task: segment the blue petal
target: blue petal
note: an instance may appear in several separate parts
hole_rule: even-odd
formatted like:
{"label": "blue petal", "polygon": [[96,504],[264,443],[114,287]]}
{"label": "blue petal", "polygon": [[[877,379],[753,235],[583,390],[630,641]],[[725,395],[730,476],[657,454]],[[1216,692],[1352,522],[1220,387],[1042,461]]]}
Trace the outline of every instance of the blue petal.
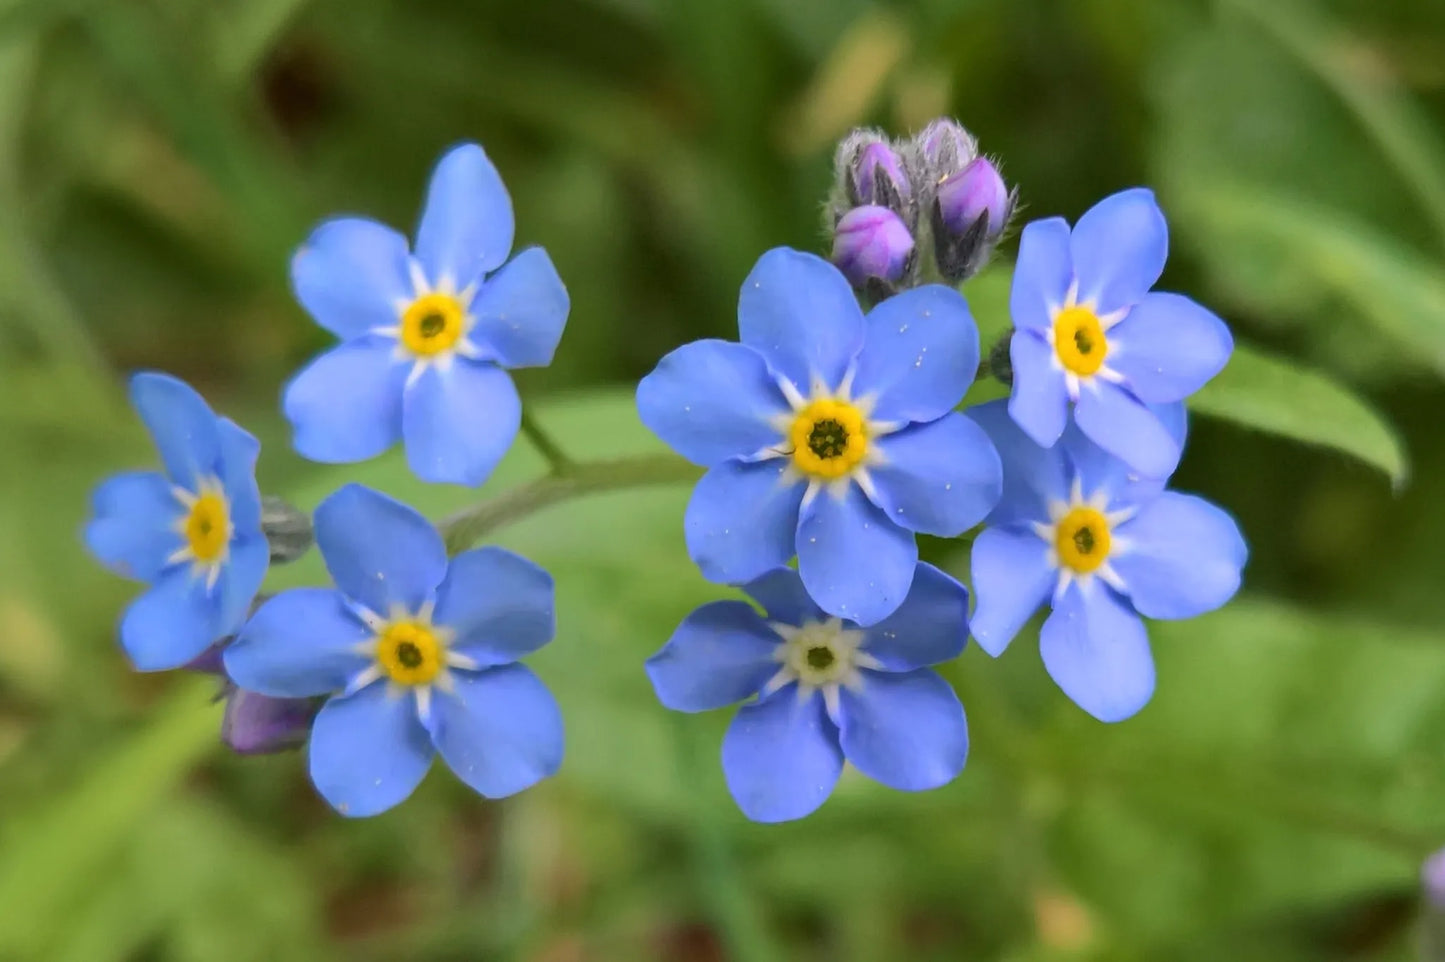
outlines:
{"label": "blue petal", "polygon": [[[1129,464],[1092,441],[1075,423],[1071,422],[1057,448],[1063,451],[1086,499],[1090,499],[1101,492],[1105,493],[1111,510],[1147,501],[1163,490],[1168,480],[1167,476],[1152,478],[1143,476]],[[1185,436],[1185,421],[1182,403],[1148,406],[1171,438],[1182,447]]]}
{"label": "blue petal", "polygon": [[187,384],[171,376],[152,372],[143,372],[132,376],[130,383],[130,399],[154,440],[168,476],[175,483],[193,492],[197,489],[200,478],[215,475],[221,452],[220,433],[215,415],[202,397]]}
{"label": "blue petal", "polygon": [[1126,318],[1108,332],[1108,366],[1123,375],[1130,390],[1145,402],[1179,402],[1194,393],[1223,369],[1233,349],[1232,337],[1223,320],[1189,298],[1174,293],[1150,293],[1130,310]]}
{"label": "blue petal", "polygon": [[998,503],[1002,492],[1002,468],[999,456],[986,433],[976,423],[957,413],[949,413],[933,422],[911,426],[898,433],[879,438],[875,443],[886,461],[868,469],[875,488],[877,503],[896,524],[914,531],[953,538],[982,521]]}
{"label": "blue petal", "polygon": [[709,467],[730,458],[749,457],[764,449],[782,444],[782,435],[773,422],[791,411],[761,355],[747,346],[718,340],[702,340],[682,346],[664,356],[655,369],[638,383],[637,406],[642,422],[673,449],[695,463]]}
{"label": "blue petal", "polygon": [[751,606],[742,601],[721,601],[704,605],[687,616],[662,649],[647,660],[645,668],[661,703],[670,709],[687,712],[705,711],[736,703],[756,694],[781,665],[775,658],[780,640]]}
{"label": "blue petal", "polygon": [[856,484],[849,484],[843,497],[836,497],[825,489],[802,511],[797,536],[800,575],[811,596],[826,612],[864,626],[875,624],[894,612],[906,597],[919,555],[913,533],[896,525],[864,496]]}
{"label": "blue petal", "polygon": [[979,425],[988,436],[1000,458],[1002,466],[1003,482],[1001,498],[987,519],[989,525],[1006,525],[1049,520],[1048,506],[1051,501],[1067,500],[1070,486],[1069,470],[1061,446],[1044,448],[1032,440],[1008,414],[1008,401],[996,400],[969,408],[964,414]]}
{"label": "blue petal", "polygon": [[480,347],[487,356],[507,368],[546,366],[551,363],[565,326],[570,306],[568,294],[548,254],[541,247],[532,247],[523,251],[483,283],[469,308],[475,322],[468,336],[469,340]]}
{"label": "blue petal", "polygon": [[449,277],[458,290],[505,263],[514,239],[514,217],[510,198],[496,168],[479,145],[462,143],[443,156],[432,175],[416,238],[415,254],[433,285]]}
{"label": "blue petal", "polygon": [[778,567],[745,584],[742,589],[763,607],[767,613],[769,620],[790,625],[800,625],[810,620],[821,620],[825,615],[808,594],[797,571],[786,567]]}
{"label": "blue petal", "polygon": [[800,702],[795,685],[790,685],[761,701],[741,708],[729,726],[722,743],[722,763],[728,788],[746,817],[758,822],[779,822],[804,817],[817,809],[828,798],[841,773],[843,758],[836,728],[826,715],[822,699],[816,695]]}
{"label": "blue petal", "polygon": [[374,635],[348,607],[342,593],[330,588],[299,588],[283,592],[267,600],[255,612],[223,654],[226,674],[241,688],[272,697],[295,698],[329,694],[343,689],[372,662],[357,649]]}
{"label": "blue petal", "polygon": [[1014,271],[1010,297],[1010,313],[1013,324],[1018,329],[1034,331],[1041,335],[1052,328],[1054,313],[1063,305],[1074,276],[1070,244],[1070,230],[1066,221],[1058,217],[1030,222],[1021,232],[1018,256]]}
{"label": "blue petal", "polygon": [[929,564],[919,563],[908,593],[903,603],[895,613],[866,630],[865,652],[882,663],[884,669],[891,672],[907,672],[954,658],[963,650],[969,633],[967,589],[955,579]]}
{"label": "blue petal", "polygon": [[207,589],[205,577],[194,578],[190,564],[178,564],[163,572],[151,588],[132,603],[123,616],[120,627],[120,640],[136,669],[143,671],[167,670],[179,667],[194,659],[223,634],[217,627],[218,601]]}
{"label": "blue petal", "polygon": [[1135,517],[1119,526],[1115,534],[1125,547],[1111,555],[1110,563],[1123,579],[1134,609],[1150,618],[1177,619],[1194,617],[1222,606],[1237,592],[1249,551],[1234,520],[1223,510],[1198,497],[1166,491],[1143,506]]}
{"label": "blue petal", "polygon": [[778,247],[764,254],[744,282],[738,308],[740,340],[763,355],[773,372],[787,378],[806,396],[815,380],[835,389],[863,346],[865,326],[862,312],[847,280],[832,264],[815,255]]}
{"label": "blue petal", "polygon": [[971,621],[972,634],[982,648],[995,658],[1001,655],[1011,640],[1048,597],[1057,580],[1057,569],[1049,563],[1049,545],[1030,530],[990,527],[980,534],[972,547],[971,571],[977,606]]}
{"label": "blue petal", "polygon": [[1151,409],[1120,387],[1095,378],[1092,385],[1082,392],[1075,410],[1075,422],[1085,435],[1108,452],[1123,460],[1133,471],[1145,478],[1167,478],[1177,466],[1183,449]]}
{"label": "blue petal", "polygon": [[167,565],[169,557],[183,545],[183,539],[173,526],[184,511],[168,481],[157,472],[131,472],[113,476],[97,487],[92,497],[93,517],[86,526],[84,536],[87,547],[104,565],[120,574],[147,582],[154,580]]}
{"label": "blue petal", "polygon": [[563,758],[564,738],[562,715],[550,691],[528,668],[515,663],[478,672],[453,672],[453,691],[438,691],[433,698],[435,721],[434,739],[437,749],[452,771],[474,790],[489,798],[503,798],[521,791],[556,772]]}
{"label": "blue petal", "polygon": [[289,382],[283,392],[282,410],[294,429],[293,446],[304,458],[325,463],[346,463],[369,459],[382,453],[399,440],[402,424],[402,388],[411,366],[393,357],[397,342],[383,336],[367,336],[340,345],[314,359]]}
{"label": "blue petal", "polygon": [[431,597],[447,573],[447,559],[441,535],[425,518],[410,507],[383,494],[357,484],[348,484],[325,499],[315,510],[315,540],[335,584],[346,597],[381,616],[388,616],[397,603],[413,614]]}
{"label": "blue petal", "polygon": [[341,218],[322,223],[296,252],[291,263],[291,279],[296,298],[318,324],[345,340],[357,337],[374,328],[398,324],[397,302],[410,302],[415,294],[408,273],[408,252],[406,239],[399,233],[375,221],[359,218]]}
{"label": "blue petal", "polygon": [[1091,715],[1105,722],[1121,721],[1137,713],[1151,698],[1155,683],[1154,666],[1144,626],[1138,616],[1097,581],[1087,596],[1076,584],[1066,592],[1063,599],[1044,624],[1041,633],[1041,655],[1047,671],[1067,696]]}
{"label": "blue petal", "polygon": [[857,362],[853,394],[858,397],[877,397],[871,416],[881,421],[931,421],[956,408],[976,376],[979,360],[978,330],[964,297],[955,290],[941,285],[929,285],[904,292],[879,303],[866,317],[866,338]]}
{"label": "blue petal", "polygon": [[457,358],[445,373],[431,366],[405,393],[402,420],[408,464],[413,472],[423,481],[478,486],[486,480],[512,444],[520,427],[521,402],[510,375],[493,364]]}
{"label": "blue petal", "polygon": [[840,741],[845,757],[863,774],[899,791],[919,791],[937,788],[953,780],[963,770],[968,750],[968,733],[963,707],[951,686],[933,670],[921,669],[899,674],[864,671],[861,691],[842,687]]}
{"label": "blue petal", "polygon": [[1085,213],[1075,225],[1071,240],[1072,259],[1078,286],[1077,301],[1093,305],[1098,313],[1105,314],[1137,304],[1157,281],[1164,268],[1168,251],[1168,232],[1165,220],[1152,191],[1144,188],[1133,188],[1112,195],[1102,200]]}
{"label": "blue petal", "polygon": [[1053,349],[1040,337],[1025,331],[1018,331],[1012,336],[1010,350],[1014,381],[1007,407],[1011,418],[1041,447],[1052,447],[1062,434],[1067,421],[1069,401],[1064,374],[1053,365]]}
{"label": "blue petal", "polygon": [[227,559],[218,576],[214,591],[217,605],[216,628],[218,635],[234,633],[245,620],[267,573],[270,558],[269,543],[259,530],[234,537],[229,546]]}
{"label": "blue petal", "polygon": [[322,707],[313,725],[309,749],[309,765],[312,782],[326,801],[345,817],[370,817],[391,808],[408,798],[426,775],[434,752],[428,735],[418,718],[414,699],[408,695],[397,697],[390,694],[386,685],[376,683],[349,696],[332,698]]}
{"label": "blue petal", "polygon": [[260,534],[261,498],[256,477],[256,467],[260,446],[256,438],[227,418],[221,417],[219,421],[221,450],[220,477],[229,505],[230,520],[237,536]]}
{"label": "blue petal", "polygon": [[788,460],[779,458],[761,462],[726,461],[709,470],[695,487],[685,513],[684,530],[689,555],[708,580],[720,583],[743,583],[785,563],[794,555],[799,509],[805,485],[787,478]]}
{"label": "blue petal", "polygon": [[545,645],[555,634],[554,586],[552,577],[542,568],[519,555],[497,547],[485,547],[464,552],[452,559],[438,592],[434,621],[457,632],[452,649],[487,666],[513,662]]}

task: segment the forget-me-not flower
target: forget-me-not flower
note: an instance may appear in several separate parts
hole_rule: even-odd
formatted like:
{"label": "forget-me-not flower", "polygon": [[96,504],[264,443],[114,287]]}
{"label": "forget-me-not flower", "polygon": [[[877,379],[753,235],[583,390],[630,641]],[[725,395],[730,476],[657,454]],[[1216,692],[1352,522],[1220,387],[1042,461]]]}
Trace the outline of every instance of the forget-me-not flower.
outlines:
{"label": "forget-me-not flower", "polygon": [[[1142,616],[1157,619],[1189,619],[1222,606],[1237,592],[1248,550],[1231,516],[1201,498],[1165,490],[1163,481],[1142,479],[1071,425],[1053,448],[1041,448],[1008,416],[1001,401],[977,406],[967,413],[991,436],[1004,462],[1004,494],[972,549],[972,576],[977,605],[971,621],[973,635],[988,653],[998,656],[1038,607],[1047,602],[1053,608],[1040,633],[1043,664],[1059,687],[1082,708],[1103,721],[1119,721],[1138,712],[1151,697],[1155,682],[1154,667]],[[1171,438],[1182,444],[1180,407],[1156,409]]]}
{"label": "forget-me-not flower", "polygon": [[333,694],[319,712],[310,733],[310,776],[322,796],[343,815],[368,816],[389,809],[409,796],[425,775],[436,752],[461,779],[482,795],[496,799],[522,790],[557,771],[563,752],[562,719],[551,693],[529,669],[515,662],[554,637],[553,579],[535,564],[497,547],[470,550],[448,561],[441,536],[419,513],[384,495],[353,483],[330,495],[315,512],[316,542],[337,589],[308,588],[288,590],[263,604],[224,653],[226,673],[243,689],[283,699]]}
{"label": "forget-me-not flower", "polygon": [[284,390],[283,408],[295,431],[294,446],[304,457],[323,462],[352,462],[375,457],[403,438],[411,471],[426,481],[477,485],[485,481],[519,430],[521,406],[508,368],[544,366],[551,362],[569,311],[568,295],[544,249],[529,247],[503,266],[513,244],[514,222],[510,199],[493,164],[479,146],[465,143],[444,155],[434,172],[412,251],[403,235],[373,220],[349,217],[329,221],[319,226],[292,259],[292,279],[296,296],[313,318],[343,341],[300,372]]}
{"label": "forget-me-not flower", "polygon": [[1079,428],[1095,443],[1127,462],[1144,477],[1165,478],[1176,468],[1182,450],[1147,405],[1182,401],[1224,368],[1233,347],[1230,331],[1218,317],[1186,296],[1150,290],[1162,273],[1168,252],[1167,225],[1151,191],[1138,187],[1109,196],[1085,213],[1073,229],[1060,217],[1031,222],[1022,233],[1009,306],[1016,330],[1010,343],[1014,377],[1008,412],[1037,444],[1050,448],[1064,432],[1071,402]]}
{"label": "forget-me-not flower", "polygon": [[684,457],[709,469],[694,490],[684,522],[689,553],[709,580],[726,583],[749,582],[797,555],[803,583],[823,610],[866,626],[891,614],[906,596],[918,556],[914,532],[954,537],[984,518],[1000,494],[999,459],[979,427],[953,411],[974,378],[979,357],[977,328],[960,293],[938,284],[917,288],[883,301],[864,316],[843,274],[822,258],[780,247],[764,255],[743,284],[738,312],[741,343],[702,340],[675,349],[638,385],[637,404],[643,423]]}
{"label": "forget-me-not flower", "polygon": [[967,760],[968,736],[963,708],[951,686],[929,666],[959,655],[968,636],[968,593],[960,583],[928,564],[919,564],[904,603],[888,618],[868,628],[824,613],[813,601],[793,569],[777,568],[743,588],[766,612],[766,618],[744,601],[719,601],[702,606],[686,618],[663,649],[648,660],[647,671],[660,700],[669,708],[689,712],[708,711],[758,696],[740,708],[723,739],[722,762],[728,787],[744,813],[754,821],[773,822],[800,818],[817,809],[833,791],[845,759],[870,778],[902,791],[938,788],[958,775]]}
{"label": "forget-me-not flower", "polygon": [[120,623],[120,641],[134,665],[142,671],[182,667],[239,626],[263,581],[269,562],[269,548],[261,528],[261,503],[254,470],[260,444],[228,418],[218,417],[195,390],[167,374],[142,372],[130,379],[130,399],[156,444],[165,472],[125,472],[103,482],[93,494],[93,515],[84,532],[90,551],[111,569],[151,585],[126,611]]}

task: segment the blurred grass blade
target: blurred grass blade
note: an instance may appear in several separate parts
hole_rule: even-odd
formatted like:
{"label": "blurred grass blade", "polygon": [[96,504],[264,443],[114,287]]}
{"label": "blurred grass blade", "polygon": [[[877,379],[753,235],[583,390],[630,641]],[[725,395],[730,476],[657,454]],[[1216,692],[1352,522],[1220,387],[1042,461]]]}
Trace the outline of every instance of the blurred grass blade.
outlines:
{"label": "blurred grass blade", "polygon": [[1354,306],[1362,316],[1398,344],[1406,355],[1445,376],[1445,271],[1406,245],[1328,209],[1263,189],[1222,181],[1183,183],[1175,195],[1177,207],[1214,243],[1263,242],[1277,249],[1282,260],[1329,291]]}
{"label": "blurred grass blade", "polygon": [[1337,94],[1378,145],[1383,154],[1417,198],[1445,247],[1445,146],[1425,114],[1417,108],[1396,83],[1388,60],[1383,55],[1365,56],[1343,33],[1317,21],[1297,3],[1248,0],[1219,0],[1225,7],[1250,19]]}
{"label": "blurred grass blade", "polygon": [[1237,348],[1226,369],[1188,402],[1193,412],[1223,419],[1305,443],[1338,450],[1383,471],[1397,489],[1406,482],[1409,471],[1407,453],[1393,428],[1371,407],[1346,388],[1324,376],[1242,346]]}
{"label": "blurred grass blade", "polygon": [[119,853],[133,829],[206,753],[217,744],[220,706],[211,704],[215,682],[207,678],[176,686],[168,700],[154,709],[147,726],[97,760],[80,782],[36,812],[5,826],[5,859],[0,864],[0,900],[6,924],[0,926],[0,959],[36,958],[51,935],[65,930],[65,915],[81,901],[110,859]]}

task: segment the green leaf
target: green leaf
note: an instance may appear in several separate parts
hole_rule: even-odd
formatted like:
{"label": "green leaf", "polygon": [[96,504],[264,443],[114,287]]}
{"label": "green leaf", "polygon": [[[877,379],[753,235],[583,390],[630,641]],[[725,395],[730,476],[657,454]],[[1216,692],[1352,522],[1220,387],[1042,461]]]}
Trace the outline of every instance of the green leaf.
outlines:
{"label": "green leaf", "polygon": [[1382,470],[1398,489],[1409,477],[1408,457],[1402,442],[1390,424],[1362,399],[1326,376],[1246,347],[1237,347],[1226,369],[1188,402],[1191,411],[1307,443],[1340,451]]}

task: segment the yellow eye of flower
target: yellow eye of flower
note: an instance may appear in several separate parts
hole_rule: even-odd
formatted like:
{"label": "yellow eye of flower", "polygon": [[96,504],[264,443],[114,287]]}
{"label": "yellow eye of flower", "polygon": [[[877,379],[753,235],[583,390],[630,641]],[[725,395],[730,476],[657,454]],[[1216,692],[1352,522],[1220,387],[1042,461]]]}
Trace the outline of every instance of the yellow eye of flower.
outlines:
{"label": "yellow eye of flower", "polygon": [[206,492],[199,495],[191,506],[184,524],[184,535],[191,553],[198,562],[213,563],[223,558],[232,534],[227,502],[223,494],[212,492]]}
{"label": "yellow eye of flower", "polygon": [[391,680],[403,685],[423,685],[432,681],[442,669],[444,662],[444,645],[430,626],[414,621],[401,621],[389,625],[376,640],[376,661]]}
{"label": "yellow eye of flower", "polygon": [[1074,306],[1060,310],[1054,319],[1054,344],[1056,353],[1062,365],[1067,371],[1080,376],[1091,376],[1101,368],[1108,352],[1108,344],[1102,324],[1096,314],[1086,307]]}
{"label": "yellow eye of flower", "polygon": [[1090,507],[1075,507],[1058,522],[1055,531],[1055,545],[1061,565],[1081,574],[1093,573],[1107,561],[1111,547],[1111,536],[1108,521],[1102,513]]}
{"label": "yellow eye of flower", "polygon": [[404,311],[401,323],[400,339],[405,348],[415,355],[426,357],[451,349],[463,334],[465,311],[458,298],[448,294],[430,293],[417,298]]}
{"label": "yellow eye of flower", "polygon": [[825,480],[841,478],[853,470],[863,459],[867,451],[867,430],[862,412],[849,402],[832,399],[820,399],[810,403],[796,415],[789,433],[795,467],[806,475]]}

